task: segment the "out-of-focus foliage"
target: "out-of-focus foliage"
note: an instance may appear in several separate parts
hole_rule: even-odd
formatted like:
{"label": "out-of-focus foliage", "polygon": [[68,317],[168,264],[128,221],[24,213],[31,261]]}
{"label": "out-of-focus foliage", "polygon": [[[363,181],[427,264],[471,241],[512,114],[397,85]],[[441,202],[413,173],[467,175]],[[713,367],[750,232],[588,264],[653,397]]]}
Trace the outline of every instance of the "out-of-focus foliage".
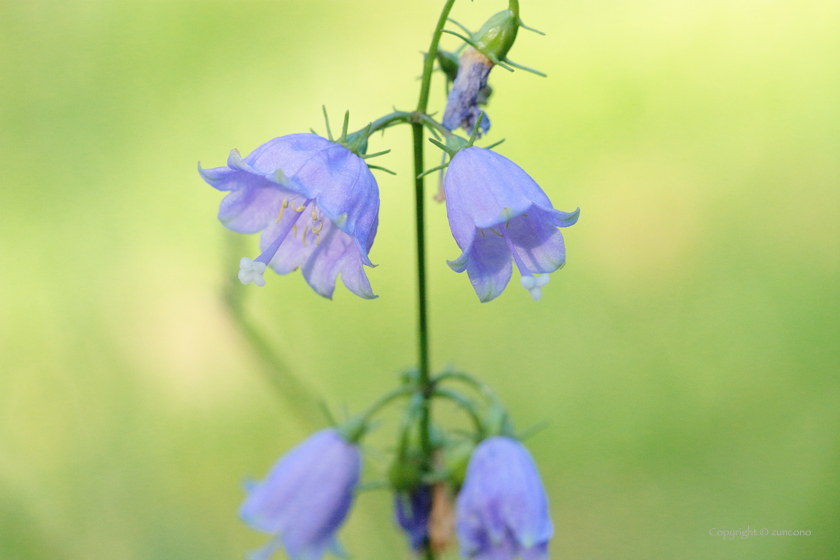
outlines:
{"label": "out-of-focus foliage", "polygon": [[[839,555],[840,440],[840,258],[840,4],[834,1],[676,2],[522,0],[522,18],[549,36],[522,33],[510,57],[548,73],[548,79],[496,69],[491,76],[493,128],[486,142],[508,139],[498,150],[528,170],[560,209],[582,208],[580,223],[565,231],[569,262],[536,305],[522,289],[507,290],[497,301],[480,306],[466,277],[452,272],[444,262],[459,255],[430,180],[428,209],[432,355],[435,368],[451,362],[483,377],[503,395],[520,427],[548,418],[550,426],[528,442],[548,488],[556,530],[552,555],[564,559],[711,558],[827,558]],[[236,2],[112,2],[12,0],[0,3],[0,236],[0,559],[233,559],[264,541],[236,519],[244,475],[262,476],[279,455],[321,424],[299,415],[278,388],[290,386],[255,356],[225,313],[221,292],[245,253],[224,250],[228,237],[214,217],[220,197],[199,178],[195,165],[222,166],[231,147],[246,152],[275,136],[322,127],[321,103],[337,117],[349,108],[354,129],[392,109],[414,107],[421,62],[441,2],[424,0]],[[370,150],[395,149],[375,162],[398,171],[398,177],[380,175],[381,223],[369,276],[379,300],[365,302],[340,288],[333,303],[315,296],[299,276],[267,276],[268,287],[247,289],[244,308],[301,386],[357,411],[415,360],[410,132],[400,127],[373,141]],[[394,558],[404,554],[403,538],[391,528],[390,495],[362,494],[341,539],[360,558]],[[747,528],[811,530],[809,537],[712,538],[708,530]],[[459,2],[452,16],[476,29],[503,1]],[[443,109],[441,75],[433,85],[433,110]]]}

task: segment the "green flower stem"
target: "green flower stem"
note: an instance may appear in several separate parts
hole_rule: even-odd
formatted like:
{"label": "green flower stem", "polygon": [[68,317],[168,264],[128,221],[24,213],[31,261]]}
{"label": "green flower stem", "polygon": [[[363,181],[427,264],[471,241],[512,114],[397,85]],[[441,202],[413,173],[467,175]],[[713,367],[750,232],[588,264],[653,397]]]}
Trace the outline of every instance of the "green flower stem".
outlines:
{"label": "green flower stem", "polygon": [[361,420],[366,423],[381,409],[393,401],[401,397],[410,395],[416,391],[412,386],[401,386],[387,393],[371,404],[365,412],[361,416]]}
{"label": "green flower stem", "polygon": [[[353,140],[360,144],[376,132],[386,129],[399,124],[411,124],[420,123],[433,131],[438,132],[445,137],[452,136],[452,132],[447,129],[432,117],[424,113],[412,112],[395,111],[372,122],[368,125],[357,131],[348,135],[348,141]],[[364,135],[364,138],[357,137]]]}
{"label": "green flower stem", "polygon": [[378,131],[386,129],[397,124],[405,123],[409,123],[412,115],[410,112],[397,111],[384,116],[371,123],[370,129],[368,135],[369,136]]}
{"label": "green flower stem", "polygon": [[471,386],[489,401],[501,405],[501,401],[489,386],[467,373],[454,371],[445,371],[433,379],[433,383],[437,384],[447,380],[454,380],[463,382]]}
{"label": "green flower stem", "polygon": [[435,130],[441,133],[444,137],[448,137],[453,136],[452,132],[440,123],[430,116],[424,113],[415,113],[415,118],[432,130]]}
{"label": "green flower stem", "polygon": [[427,110],[432,73],[437,54],[438,45],[448,17],[456,0],[447,0],[438,22],[428,51],[426,54],[423,71],[420,94],[417,111],[425,114]]}
{"label": "green flower stem", "polygon": [[419,123],[412,123],[414,151],[416,228],[418,308],[419,386],[424,395],[424,401],[421,409],[420,432],[420,442],[425,461],[431,465],[432,447],[430,437],[430,396],[433,388],[429,371],[429,358],[425,252],[424,195],[424,179],[421,175],[424,167],[423,156],[423,125]]}
{"label": "green flower stem", "polygon": [[[429,473],[432,469],[432,447],[430,434],[431,414],[431,400],[434,388],[429,369],[429,357],[425,262],[424,188],[424,179],[422,175],[424,171],[423,134],[424,124],[421,119],[416,119],[421,122],[412,122],[414,159],[417,260],[418,298],[419,383],[423,398],[421,409],[420,430],[420,442],[424,460],[424,469]],[[425,57],[419,98],[416,112],[424,117],[427,111],[431,80],[441,34],[455,1],[447,0],[444,6],[434,32],[430,46]],[[435,560],[435,553],[428,542],[424,549],[425,560]]]}
{"label": "green flower stem", "polygon": [[[305,429],[314,429],[324,422],[318,406],[319,399],[315,390],[304,380],[296,376],[281,355],[263,335],[260,328],[253,323],[246,310],[245,299],[249,290],[240,282],[235,274],[230,274],[226,281],[223,295],[227,312],[243,338],[262,362],[264,366],[261,370],[269,384],[277,393],[284,405],[301,424]],[[235,262],[243,253],[243,236],[227,230],[226,235],[226,262]]]}
{"label": "green flower stem", "polygon": [[484,438],[485,428],[480,415],[473,402],[465,396],[455,391],[444,388],[436,388],[433,393],[434,397],[446,398],[454,402],[460,408],[468,414],[474,424],[479,441]]}

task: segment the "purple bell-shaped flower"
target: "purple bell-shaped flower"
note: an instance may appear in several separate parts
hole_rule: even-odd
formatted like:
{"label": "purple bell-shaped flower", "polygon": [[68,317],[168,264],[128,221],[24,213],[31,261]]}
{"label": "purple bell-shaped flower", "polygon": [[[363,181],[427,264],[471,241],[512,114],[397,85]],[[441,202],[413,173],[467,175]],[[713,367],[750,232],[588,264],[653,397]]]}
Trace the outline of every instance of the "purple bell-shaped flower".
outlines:
{"label": "purple bell-shaped flower", "polygon": [[520,283],[536,302],[541,298],[543,288],[548,282],[549,274],[565,265],[565,248],[562,235],[557,228],[572,226],[579,218],[579,208],[570,214],[553,208],[550,200],[532,178],[512,161],[490,150],[470,146],[459,151],[453,156],[446,173],[444,184],[447,212],[451,231],[462,253],[455,261],[449,261],[450,267],[457,272],[466,271],[480,300],[485,303],[499,296],[509,282],[512,272],[511,257],[521,273]]}
{"label": "purple bell-shaped flower", "polygon": [[519,442],[508,437],[499,436],[486,439],[476,448],[469,462],[464,484],[459,494],[457,504],[457,530],[462,556],[479,560],[512,560],[518,556],[525,560],[548,560],[548,543],[553,534],[553,525],[549,515],[548,500],[537,469],[527,449]]}
{"label": "purple bell-shaped flower", "polygon": [[240,517],[254,529],[276,536],[267,546],[251,555],[250,560],[264,560],[270,557],[278,546],[282,545],[289,557],[295,560],[320,560],[327,549],[341,554],[335,535],[347,515],[353,500],[353,492],[360,478],[361,456],[357,446],[347,442],[335,429],[326,429],[315,433],[281,458],[272,468],[265,480],[253,486],[240,510]]}
{"label": "purple bell-shaped flower", "polygon": [[347,289],[365,299],[375,298],[362,265],[373,266],[368,257],[378,226],[379,193],[377,184],[364,160],[342,145],[307,132],[276,138],[260,146],[243,159],[237,150],[232,150],[226,167],[198,170],[205,181],[218,190],[230,192],[220,204],[219,219],[224,225],[235,232],[248,234],[263,231],[260,242],[262,254],[253,260],[246,258],[241,259],[239,278],[243,283],[265,284],[263,274],[267,266],[279,274],[286,274],[300,268],[307,283],[320,295],[331,299],[339,273]]}

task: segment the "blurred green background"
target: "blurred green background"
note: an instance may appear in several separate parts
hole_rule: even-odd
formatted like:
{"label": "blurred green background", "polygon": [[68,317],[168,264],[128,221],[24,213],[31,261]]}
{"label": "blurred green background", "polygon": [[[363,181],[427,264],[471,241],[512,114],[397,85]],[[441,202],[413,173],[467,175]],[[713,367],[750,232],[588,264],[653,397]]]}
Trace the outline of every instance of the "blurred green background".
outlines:
{"label": "blurred green background", "polygon": [[[545,478],[556,528],[552,557],[568,559],[824,559],[840,557],[840,320],[840,3],[833,1],[522,1],[522,18],[549,35],[522,33],[510,57],[546,72],[549,78],[494,70],[490,141],[508,138],[498,151],[521,164],[563,210],[583,209],[579,224],[565,231],[569,261],[536,304],[516,285],[492,303],[480,305],[465,275],[456,275],[444,263],[459,254],[429,180],[428,197],[431,344],[434,367],[452,363],[483,377],[502,394],[520,428],[547,418],[550,426],[528,442]],[[274,136],[323,127],[320,108],[325,103],[336,119],[349,108],[354,129],[396,107],[409,110],[416,102],[420,64],[442,1],[5,1],[0,4],[0,186],[0,559],[237,559],[266,540],[236,519],[244,476],[262,477],[276,458],[322,422],[297,412],[300,396],[288,394],[289,380],[255,354],[226,311],[222,293],[242,254],[256,255],[255,238],[236,252],[215,216],[221,196],[200,179],[195,165],[222,166],[231,147],[246,153]],[[317,297],[296,274],[245,290],[245,313],[301,386],[356,411],[394,384],[398,371],[415,360],[414,254],[409,129],[397,127],[370,147],[395,151],[376,162],[400,173],[379,176],[382,224],[371,257],[382,266],[367,272],[379,300],[362,301],[340,286],[332,302]],[[384,492],[363,493],[340,536],[355,558],[407,558]],[[459,2],[452,16],[474,28],[505,4],[500,0]],[[709,529],[811,530],[811,536],[722,540]],[[440,75],[433,84],[433,110],[443,110]],[[429,166],[440,162],[436,150],[428,149]],[[385,466],[373,456],[371,474]]]}

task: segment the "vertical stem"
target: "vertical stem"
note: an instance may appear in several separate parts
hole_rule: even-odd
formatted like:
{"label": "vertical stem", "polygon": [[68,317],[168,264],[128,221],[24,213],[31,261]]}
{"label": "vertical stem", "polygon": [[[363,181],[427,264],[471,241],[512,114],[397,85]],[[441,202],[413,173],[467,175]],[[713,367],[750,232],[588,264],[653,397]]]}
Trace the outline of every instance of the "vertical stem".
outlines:
{"label": "vertical stem", "polygon": [[[424,178],[420,176],[424,171],[423,142],[423,124],[418,120],[412,123],[414,154],[415,195],[417,249],[418,303],[419,382],[423,399],[420,422],[420,441],[424,464],[424,469],[428,471],[432,469],[432,448],[430,435],[431,413],[431,403],[433,387],[429,369],[429,356],[426,287],[424,205]],[[437,23],[424,63],[420,93],[416,112],[423,116],[427,111],[432,73],[436,58],[438,45],[446,22],[455,0],[447,0]],[[424,550],[424,560],[435,560],[435,553],[427,541]]]}
{"label": "vertical stem", "polygon": [[414,150],[416,230],[418,293],[418,340],[420,384],[424,394],[424,402],[421,410],[420,427],[421,448],[426,459],[431,460],[431,446],[429,429],[430,421],[430,403],[431,383],[429,365],[429,356],[425,257],[424,190],[424,177],[417,178],[423,171],[424,164],[423,149],[423,124],[413,122],[412,126]]}
{"label": "vertical stem", "polygon": [[430,45],[424,64],[420,95],[417,110],[420,113],[425,113],[427,108],[429,96],[431,77],[436,58],[438,45],[445,25],[450,12],[454,4],[455,0],[447,0],[441,14]]}
{"label": "vertical stem", "polygon": [[[424,172],[423,141],[423,123],[414,121],[412,125],[414,152],[415,192],[417,251],[418,301],[419,382],[423,393],[423,405],[421,413],[420,428],[421,447],[427,468],[431,468],[432,452],[430,437],[431,396],[433,387],[429,370],[428,324],[427,315],[425,260],[424,188],[424,178],[419,176]],[[438,45],[449,14],[456,0],[447,0],[441,13],[428,51],[425,58],[417,113],[424,115],[427,108],[432,74],[436,57]]]}

